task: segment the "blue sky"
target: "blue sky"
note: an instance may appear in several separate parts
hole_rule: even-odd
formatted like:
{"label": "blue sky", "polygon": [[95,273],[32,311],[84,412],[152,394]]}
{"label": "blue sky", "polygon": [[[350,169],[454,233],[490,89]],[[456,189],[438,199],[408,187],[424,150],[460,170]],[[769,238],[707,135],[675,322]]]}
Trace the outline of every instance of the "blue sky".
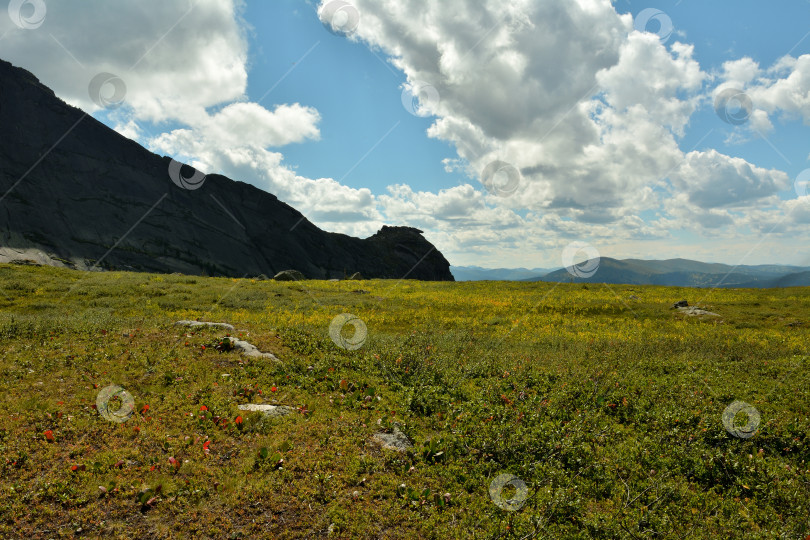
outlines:
{"label": "blue sky", "polygon": [[[735,264],[782,263],[810,264],[806,251],[810,198],[793,181],[810,166],[810,1],[774,6],[752,1],[713,3],[576,0],[570,2],[458,0],[425,3],[414,0],[166,0],[124,1],[112,9],[102,0],[88,0],[79,7],[46,1],[47,15],[33,28],[22,30],[10,20],[0,20],[0,57],[27,68],[65,99],[154,151],[189,162],[206,172],[219,172],[274,193],[324,229],[365,237],[387,224],[416,226],[456,265],[559,267],[563,250],[577,241],[591,246],[603,256],[647,258],[680,257]],[[100,72],[114,73],[127,83],[124,106],[110,110],[88,96],[87,81]],[[425,88],[419,99],[420,116],[405,110],[403,90]],[[343,20],[331,18],[334,11],[356,17],[349,33],[332,32]],[[739,125],[724,122],[714,108],[742,115]],[[661,37],[659,21],[673,33]]]}
{"label": "blue sky", "polygon": [[[317,15],[317,4],[294,0],[276,0],[272,2],[247,2],[244,16],[253,28],[250,36],[251,60],[247,95],[256,100],[278,83],[263,103],[299,102],[316,107],[322,113],[321,140],[285,147],[286,161],[306,177],[341,177],[396,124],[394,131],[343,180],[349,186],[383,191],[392,182],[406,182],[415,189],[434,190],[470,181],[460,172],[445,172],[441,160],[455,155],[452,146],[424,135],[433,119],[413,116],[403,108],[400,97],[406,76],[387,62],[385,54],[325,31]],[[618,12],[634,15],[646,8],[659,8],[672,18],[675,37],[695,45],[695,58],[705,70],[721,70],[723,62],[747,56],[767,67],[790,51],[795,55],[810,53],[810,2],[793,2],[777,8],[757,1],[690,3],[620,1],[613,3]],[[806,168],[810,147],[810,134],[800,120],[781,123],[777,132],[767,138],[790,162],[759,137],[740,144],[724,143],[735,127],[721,122],[708,102],[693,117],[680,146],[685,152],[693,148],[717,148],[766,168],[779,168],[793,177]],[[279,83],[279,79],[311,48],[311,52]]]}
{"label": "blue sky", "polygon": [[[265,100],[280,103],[298,102],[316,107],[322,113],[321,140],[286,147],[284,153],[288,163],[296,167],[299,173],[310,178],[327,177],[341,178],[375,145],[375,149],[343,179],[343,183],[355,188],[369,187],[376,191],[383,191],[386,185],[395,182],[409,183],[414,189],[431,190],[455,185],[467,179],[463,174],[445,172],[442,159],[456,155],[450,145],[427,137],[425,133],[433,119],[413,116],[402,106],[401,95],[406,76],[385,60],[385,55],[326,31],[318,18],[317,7],[298,0],[276,0],[272,2],[248,2],[244,16],[255,29],[249,37],[253,54],[248,89],[249,97],[257,99],[275,86]],[[278,82],[294,64],[296,68]]]}

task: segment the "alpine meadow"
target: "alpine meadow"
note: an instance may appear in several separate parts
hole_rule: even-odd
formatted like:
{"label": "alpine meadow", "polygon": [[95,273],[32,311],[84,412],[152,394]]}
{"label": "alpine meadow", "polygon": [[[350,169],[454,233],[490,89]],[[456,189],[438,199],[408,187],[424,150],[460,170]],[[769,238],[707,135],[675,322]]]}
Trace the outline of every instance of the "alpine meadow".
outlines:
{"label": "alpine meadow", "polygon": [[810,3],[499,0],[4,0],[0,8],[0,538],[209,539],[810,539]]}

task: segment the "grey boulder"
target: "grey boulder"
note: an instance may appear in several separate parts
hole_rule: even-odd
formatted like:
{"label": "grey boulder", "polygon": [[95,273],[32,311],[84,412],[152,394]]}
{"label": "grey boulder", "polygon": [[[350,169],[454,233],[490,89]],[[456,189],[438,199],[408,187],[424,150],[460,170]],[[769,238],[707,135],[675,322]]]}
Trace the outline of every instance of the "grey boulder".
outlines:
{"label": "grey boulder", "polygon": [[273,279],[277,281],[301,281],[307,279],[305,275],[301,272],[296,270],[283,270],[275,275]]}

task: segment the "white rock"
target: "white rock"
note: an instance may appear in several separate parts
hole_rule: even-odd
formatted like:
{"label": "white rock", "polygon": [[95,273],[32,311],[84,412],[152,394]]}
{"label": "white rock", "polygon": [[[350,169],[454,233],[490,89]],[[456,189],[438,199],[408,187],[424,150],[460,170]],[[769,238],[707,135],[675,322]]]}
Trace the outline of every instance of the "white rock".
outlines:
{"label": "white rock", "polygon": [[714,316],[719,317],[719,314],[707,311],[694,306],[690,306],[688,307],[677,307],[678,311],[688,316]]}
{"label": "white rock", "polygon": [[260,351],[257,347],[246,341],[233,338],[228,338],[233,345],[235,349],[239,350],[244,356],[259,358],[267,358],[279,362],[280,361],[274,354]]}
{"label": "white rock", "polygon": [[204,322],[198,321],[182,320],[176,322],[175,325],[185,326],[192,327],[201,327],[201,326],[222,328],[233,331],[235,329],[233,325],[226,323]]}
{"label": "white rock", "polygon": [[238,407],[240,411],[256,412],[260,412],[265,415],[273,417],[282,416],[289,414],[295,410],[294,408],[288,406],[264,404],[243,404]]}

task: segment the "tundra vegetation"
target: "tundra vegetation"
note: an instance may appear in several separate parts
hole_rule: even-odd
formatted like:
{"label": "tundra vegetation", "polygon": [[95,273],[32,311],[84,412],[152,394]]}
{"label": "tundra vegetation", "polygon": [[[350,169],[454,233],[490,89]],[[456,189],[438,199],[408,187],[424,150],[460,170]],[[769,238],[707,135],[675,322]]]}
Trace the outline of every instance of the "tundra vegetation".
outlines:
{"label": "tundra vegetation", "polygon": [[[642,286],[505,282],[327,281],[286,282],[139,273],[81,272],[55,268],[0,265],[0,468],[0,533],[1,537],[214,538],[372,537],[401,538],[803,538],[809,534],[810,468],[810,366],[807,359],[810,328],[810,293],[806,288],[721,290]],[[723,411],[736,400],[749,404],[761,417],[750,437],[735,436],[723,425]],[[381,432],[402,434],[414,445],[404,452],[382,448],[374,436]],[[364,323],[367,336],[350,323],[339,329],[349,346],[330,335],[330,325],[340,314],[351,314]],[[670,306],[683,298],[721,316],[692,318]],[[290,414],[273,416],[239,409],[247,403],[289,406]],[[243,339],[279,359],[243,356],[232,344]],[[176,326],[178,320],[226,322],[235,328]],[[746,425],[745,410],[734,425]],[[497,484],[504,473],[515,481]]]}

